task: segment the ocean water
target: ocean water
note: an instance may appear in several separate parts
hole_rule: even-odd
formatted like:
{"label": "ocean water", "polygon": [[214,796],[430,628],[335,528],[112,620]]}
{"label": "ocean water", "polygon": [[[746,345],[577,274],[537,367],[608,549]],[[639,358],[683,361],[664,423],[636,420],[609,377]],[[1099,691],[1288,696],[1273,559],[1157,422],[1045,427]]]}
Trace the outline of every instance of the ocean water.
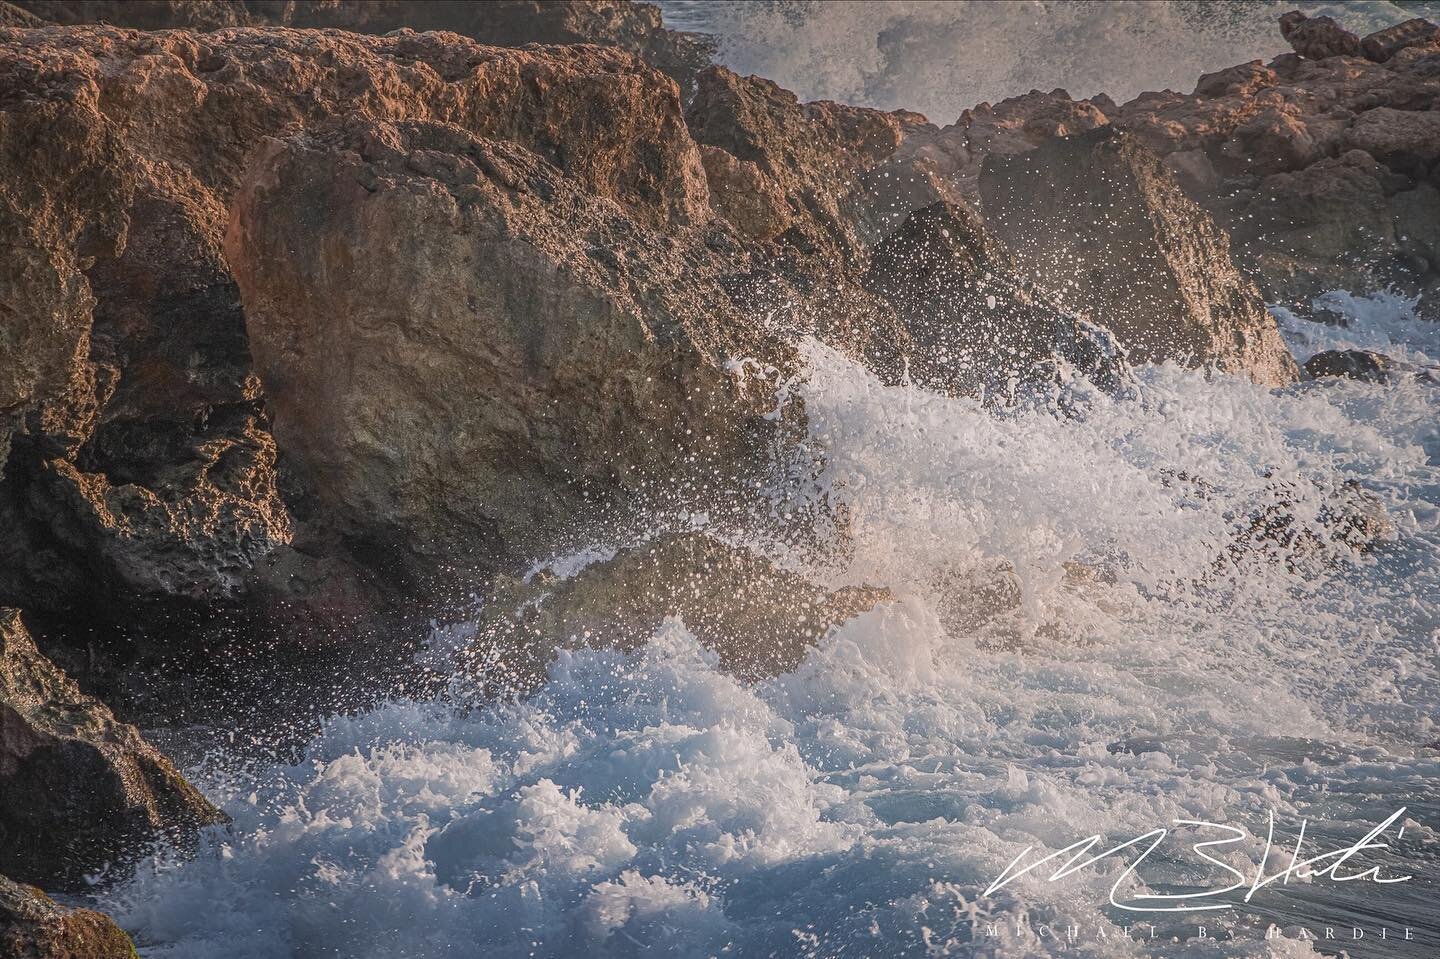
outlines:
{"label": "ocean water", "polygon": [[764,75],[807,100],[828,99],[887,109],[918,110],[939,125],[952,124],[964,109],[1030,91],[1063,88],[1077,98],[1105,93],[1122,103],[1147,90],[1191,91],[1201,74],[1252,59],[1268,60],[1290,50],[1278,31],[1277,18],[1290,9],[1332,16],[1359,35],[1420,15],[1440,20],[1440,1],[1426,0],[978,0],[658,0],[668,26],[706,34],[715,40],[719,61],[740,73]]}
{"label": "ocean water", "polygon": [[[1306,956],[1343,947],[1362,957],[1440,955],[1440,727],[1440,326],[1418,319],[1404,298],[1338,293],[1324,299],[1321,323],[1280,316],[1298,357],[1338,344],[1383,348],[1408,368],[1388,384],[1325,380],[1279,391],[1167,367],[1142,369],[1134,397],[1093,396],[1068,416],[1040,407],[996,415],[971,402],[883,384],[837,354],[811,342],[801,393],[826,467],[820,486],[850,512],[851,555],[824,567],[775,543],[754,544],[827,583],[886,585],[894,597],[830,632],[793,672],[752,684],[727,676],[681,621],[667,621],[641,650],[562,653],[539,692],[522,702],[482,702],[477,678],[457,670],[446,693],[333,718],[294,764],[205,767],[200,784],[236,818],[188,861],[159,855],[103,900],[152,959],[648,956]],[[1227,824],[1258,835],[1207,852],[1249,878],[1260,864],[1272,816],[1276,848],[1264,875],[1280,872],[1307,819],[1302,858],[1350,846],[1396,813],[1381,850],[1366,850],[1345,871],[1381,867],[1386,883],[1313,877],[1189,903],[1227,908],[1181,914],[1127,911],[1181,900],[1140,899],[1225,887],[1233,875],[1186,849],[1222,833],[1181,830],[1127,877],[1136,848],[1052,881],[1053,865],[986,892],[1016,856],[1028,863],[1096,834],[1112,846],[1180,821]],[[1389,521],[1375,548],[1359,553],[1329,534],[1324,511],[1360,488]],[[964,607],[975,586],[1001,576],[1016,600],[991,611]],[[1309,535],[1255,537],[1251,522],[1281,508]],[[465,642],[466,623],[436,629],[431,656]]]}

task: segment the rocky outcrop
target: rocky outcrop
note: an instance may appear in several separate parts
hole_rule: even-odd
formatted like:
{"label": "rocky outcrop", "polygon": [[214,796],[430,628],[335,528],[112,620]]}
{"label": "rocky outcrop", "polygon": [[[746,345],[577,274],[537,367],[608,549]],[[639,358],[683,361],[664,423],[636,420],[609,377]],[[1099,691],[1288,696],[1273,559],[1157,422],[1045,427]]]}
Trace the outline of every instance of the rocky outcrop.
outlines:
{"label": "rocky outcrop", "polygon": [[[707,162],[707,168],[722,172],[711,185],[717,192],[717,209],[741,229],[765,239],[783,221],[786,242],[810,254],[821,252],[845,265],[861,264],[866,240],[861,207],[871,202],[862,186],[865,176],[894,155],[908,128],[924,123],[922,116],[901,112],[889,113],[824,101],[802,104],[794,94],[759,76],[742,77],[722,67],[713,67],[700,74],[696,95],[686,108],[686,122],[693,137],[700,145],[726,154]],[[756,218],[750,211],[757,201],[773,212]],[[770,198],[783,198],[789,209],[778,208]],[[728,172],[732,164],[747,172],[742,176]],[[750,226],[757,222],[766,225],[761,232]]]}
{"label": "rocky outcrop", "polygon": [[697,72],[709,63],[709,50],[701,39],[663,28],[659,9],[649,4],[615,0],[490,0],[484,3],[459,3],[442,0],[369,0],[338,3],[333,0],[304,0],[282,3],[247,0],[23,0],[19,5],[40,19],[63,24],[104,24],[148,30],[180,29],[206,31],[235,27],[325,28],[380,35],[407,28],[419,31],[448,31],[492,45],[597,43],[617,47],[641,58],[688,88]]}
{"label": "rocky outcrop", "polygon": [[895,156],[910,168],[936,172],[923,193],[905,207],[906,212],[938,199],[976,201],[980,169],[986,156],[1022,153],[1055,139],[1109,124],[1135,134],[1232,238],[1236,262],[1259,281],[1264,297],[1308,312],[1310,298],[1329,289],[1395,287],[1411,294],[1424,293],[1427,310],[1440,284],[1440,253],[1430,212],[1439,155],[1432,123],[1440,107],[1440,40],[1428,20],[1411,21],[1370,35],[1353,48],[1347,34],[1326,18],[1287,14],[1281,27],[1303,52],[1238,65],[1201,76],[1192,93],[1152,92],[1119,106],[1103,95],[1076,101],[1063,90],[1030,93],[965,111],[955,123],[939,128],[920,123],[908,128]]}
{"label": "rocky outcrop", "polygon": [[969,209],[942,202],[910,215],[903,227],[876,247],[862,284],[893,306],[915,345],[907,371],[915,383],[932,389],[981,397],[1002,404],[1050,387],[1063,372],[1062,365],[1076,369],[1107,391],[1118,391],[1127,378],[1124,355],[1101,330],[1034,293],[1017,273],[1012,259]]}
{"label": "rocky outcrop", "polygon": [[1300,11],[1292,11],[1282,15],[1279,21],[1281,34],[1298,55],[1311,60],[1320,60],[1335,56],[1355,56],[1359,54],[1361,44],[1358,36],[1342,28],[1333,18],[1326,16],[1308,17]]}
{"label": "rocky outcrop", "polygon": [[669,534],[616,551],[566,575],[549,566],[522,578],[501,578],[493,586],[466,658],[475,674],[497,685],[524,688],[541,677],[555,649],[584,646],[632,649],[642,646],[668,616],[676,617],[719,657],[721,668],[750,679],[789,672],[828,630],[890,597],[885,590],[857,586],[830,591],[748,549],[697,532]]}
{"label": "rocky outcrop", "polygon": [[221,248],[231,200],[252,149],[267,135],[340,115],[418,117],[509,140],[558,166],[581,189],[648,227],[677,230],[711,218],[705,170],[685,129],[674,84],[617,50],[575,46],[542,53],[500,50],[438,33],[380,38],[289,31],[141,34],[108,28],[10,31],[0,35],[3,80],[0,215],[17,251],[0,265],[7,274],[0,354],[0,519],[11,534],[0,543],[0,600],[63,620],[121,623],[150,644],[168,645],[176,622],[197,629],[218,612],[226,629],[253,616],[301,641],[342,635],[404,589],[386,593],[387,548],[368,538],[347,545],[304,487],[281,492],[284,469],[270,430],[263,383],[256,376],[237,287]]}
{"label": "rocky outcrop", "polygon": [[1186,197],[1156,157],[1134,137],[1106,127],[1081,136],[1059,139],[1026,154],[988,157],[979,183],[989,224],[1015,256],[1023,274],[1037,278],[1069,309],[1099,322],[1114,332],[1132,359],[1142,362],[1174,361],[1246,375],[1259,383],[1278,386],[1297,381],[1297,369],[1257,289],[1230,261],[1228,239],[1204,211]]}
{"label": "rocky outcrop", "polygon": [[6,798],[0,809],[0,871],[23,880],[63,889],[83,886],[85,876],[119,864],[158,834],[182,845],[198,827],[225,819],[133,727],[116,721],[107,707],[86,696],[37,650],[17,612],[0,609],[0,792]]}
{"label": "rocky outcrop", "polygon": [[1378,352],[1366,350],[1327,350],[1316,354],[1305,361],[1304,368],[1307,374],[1313,378],[1338,377],[1374,382],[1383,382],[1391,376],[1395,364],[1391,358]]}
{"label": "rocky outcrop", "polygon": [[106,915],[87,909],[71,909],[60,906],[38,889],[0,876],[0,953],[11,959],[138,959],[138,954],[129,937]]}
{"label": "rocky outcrop", "polygon": [[413,551],[474,571],[515,555],[545,555],[588,514],[614,515],[643,501],[650,508],[718,509],[725,492],[754,479],[779,426],[773,393],[753,392],[726,367],[733,357],[786,366],[786,348],[751,318],[738,314],[716,282],[717,257],[702,243],[691,248],[641,226],[523,148],[436,123],[356,123],[328,133],[271,141],[237,198],[227,251],[243,296],[256,363],[276,414],[277,437],[330,516],[348,535],[389,536]]}
{"label": "rocky outcrop", "polygon": [[1414,18],[1368,35],[1361,41],[1360,46],[1365,56],[1374,62],[1383,63],[1389,60],[1402,50],[1413,47],[1432,45],[1437,39],[1440,29],[1436,24],[1423,18]]}

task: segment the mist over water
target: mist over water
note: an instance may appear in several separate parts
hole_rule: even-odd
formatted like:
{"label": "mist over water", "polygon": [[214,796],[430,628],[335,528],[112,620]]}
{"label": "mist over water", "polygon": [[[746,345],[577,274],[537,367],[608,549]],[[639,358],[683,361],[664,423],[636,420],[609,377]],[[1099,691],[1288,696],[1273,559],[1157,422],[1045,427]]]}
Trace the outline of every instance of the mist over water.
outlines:
{"label": "mist over water", "polygon": [[1291,0],[1110,0],[1106,3],[1083,0],[889,0],[880,4],[853,0],[661,0],[667,26],[710,34],[718,44],[718,60],[739,73],[765,76],[807,100],[827,99],[881,108],[916,110],[940,125],[952,123],[964,109],[1031,91],[1063,88],[1076,98],[1105,93],[1121,103],[1146,90],[1190,91],[1201,74],[1251,59],[1270,59],[1289,50],[1275,23],[1289,9],[1329,15],[1361,34],[1416,16],[1434,15],[1440,4],[1367,0],[1316,3]]}
{"label": "mist over water", "polygon": [[[849,510],[854,553],[843,565],[809,569],[829,582],[886,585],[895,597],[831,632],[793,672],[751,685],[726,675],[680,621],[668,621],[639,652],[563,652],[535,697],[506,705],[482,700],[478,678],[457,670],[446,695],[333,719],[298,763],[204,778],[235,819],[191,862],[156,861],[105,901],[152,957],[710,956],[1313,955],[1310,942],[1263,939],[1268,924],[1406,924],[1434,943],[1437,801],[1440,669],[1440,387],[1416,375],[1381,384],[1328,380],[1275,391],[1166,367],[1143,370],[1136,399],[1089,398],[1078,417],[1040,408],[997,416],[968,401],[882,384],[851,362],[812,342],[801,392],[826,471],[820,486]],[[1113,860],[1051,884],[1032,874],[982,901],[981,893],[1027,845],[1046,854],[1096,832],[1120,841],[1183,818],[1264,829],[1272,812],[1286,844],[1307,816],[1312,854],[1352,843],[1403,805],[1405,832],[1386,868],[1418,879],[1364,890],[1319,881],[1263,890],[1249,909],[1199,915],[1212,934],[1233,928],[1242,942],[1193,943],[1194,917],[1146,917],[1147,931],[1125,936],[1134,916],[1104,905],[1125,864]],[[1387,348],[1421,371],[1436,372],[1440,334],[1395,297],[1335,295],[1330,305],[1351,322],[1346,329],[1282,317],[1299,357],[1349,339]],[[1349,479],[1383,503],[1394,530],[1372,553],[1327,541],[1315,517]],[[1227,552],[1252,515],[1279,498],[1321,541]],[[1164,857],[1121,886],[1119,896],[1217,886],[1229,878],[1184,857]],[[988,610],[955,605],[985,581],[1012,574],[1019,600]],[[1347,943],[1355,955],[1425,955],[1426,945]],[[1222,859],[1252,873],[1263,849],[1258,842],[1228,848]],[[436,631],[434,655],[467,639],[464,623]],[[1083,930],[1072,944],[1037,931],[1046,922]]]}

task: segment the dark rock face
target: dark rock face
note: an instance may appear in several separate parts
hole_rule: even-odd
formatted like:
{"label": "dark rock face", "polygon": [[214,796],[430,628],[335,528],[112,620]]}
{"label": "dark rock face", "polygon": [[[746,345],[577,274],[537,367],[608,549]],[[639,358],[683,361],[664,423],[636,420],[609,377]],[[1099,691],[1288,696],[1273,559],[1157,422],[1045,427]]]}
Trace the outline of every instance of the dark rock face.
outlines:
{"label": "dark rock face", "polygon": [[225,818],[178,774],[171,762],[144,741],[134,727],[117,722],[106,707],[85,695],[36,649],[16,611],[0,609],[0,791],[6,799],[0,807],[0,870],[9,875],[61,889],[82,887],[85,874],[123,862],[141,844],[160,832],[181,843],[197,828]]}
{"label": "dark rock face", "polygon": [[1312,378],[1333,377],[1342,377],[1373,382],[1382,382],[1390,377],[1395,363],[1387,356],[1377,352],[1365,350],[1328,350],[1316,354],[1304,362],[1304,369]]}
{"label": "dark rock face", "polygon": [[138,959],[138,954],[128,936],[105,915],[88,909],[67,909],[56,904],[38,889],[0,876],[0,953],[11,959]]}
{"label": "dark rock face", "polygon": [[1027,154],[988,157],[981,178],[980,187],[989,224],[1012,252],[1023,274],[1041,279],[1065,307],[1093,319],[1113,331],[1132,359],[1142,362],[1175,361],[1198,367],[1214,366],[1273,386],[1296,382],[1297,369],[1255,287],[1230,262],[1228,238],[1196,204],[1187,198],[1156,157],[1133,137],[1106,127],[1088,134],[1056,140]]}
{"label": "dark rock face", "polygon": [[938,129],[925,124],[908,128],[896,154],[915,167],[937,171],[954,193],[913,201],[910,210],[939,198],[976,202],[981,165],[987,156],[1015,154],[1107,124],[1133,133],[1162,160],[1184,190],[1232,236],[1236,263],[1258,280],[1265,298],[1308,310],[1310,298],[1328,290],[1394,286],[1411,294],[1424,293],[1426,309],[1440,284],[1440,246],[1436,245],[1432,199],[1440,153],[1433,129],[1440,103],[1440,39],[1429,21],[1411,21],[1367,37],[1355,51],[1346,36],[1315,19],[1286,14],[1287,27],[1308,52],[1237,65],[1201,77],[1192,93],[1148,92],[1119,107],[1104,96],[1075,101],[1064,90],[1036,91],[965,111],[955,123]]}
{"label": "dark rock face", "polygon": [[1059,374],[1058,363],[1070,363],[1108,390],[1118,389],[1126,376],[1123,353],[1108,351],[1100,335],[1083,320],[1035,294],[1017,274],[1011,256],[982,226],[977,215],[963,207],[941,202],[910,215],[903,227],[876,247],[862,284],[894,306],[915,345],[908,370],[915,383],[936,390],[980,396],[1002,403],[1016,399],[1017,393],[1045,388]]}
{"label": "dark rock face", "polygon": [[1332,18],[1327,16],[1309,17],[1298,11],[1292,11],[1283,15],[1279,21],[1282,36],[1300,56],[1312,60],[1320,60],[1335,56],[1357,56],[1360,51],[1360,40],[1358,36],[1344,29]]}
{"label": "dark rock face", "polygon": [[1440,32],[1440,27],[1424,18],[1414,18],[1368,35],[1361,42],[1361,48],[1366,58],[1379,63],[1384,63],[1406,48],[1433,44]]}

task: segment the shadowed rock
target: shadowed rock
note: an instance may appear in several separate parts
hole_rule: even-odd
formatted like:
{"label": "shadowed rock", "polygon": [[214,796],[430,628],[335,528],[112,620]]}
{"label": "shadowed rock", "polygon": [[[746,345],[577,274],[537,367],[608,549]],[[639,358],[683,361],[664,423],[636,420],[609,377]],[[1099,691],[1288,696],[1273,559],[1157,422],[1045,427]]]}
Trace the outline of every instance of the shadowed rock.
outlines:
{"label": "shadowed rock", "polygon": [[1046,389],[1056,381],[1062,363],[1075,367],[1107,391],[1117,391],[1128,378],[1123,354],[1113,347],[1107,334],[1035,293],[1018,276],[1011,256],[985,229],[978,216],[966,208],[942,202],[911,214],[901,229],[877,245],[862,283],[893,306],[916,346],[909,356],[909,375],[921,386],[948,392],[980,396],[1003,403],[1014,400],[1018,394]]}
{"label": "shadowed rock", "polygon": [[1044,284],[1064,307],[1093,319],[1113,331],[1132,359],[1142,362],[1175,361],[1195,367],[1214,366],[1270,386],[1296,382],[1298,370],[1256,288],[1230,261],[1228,238],[1205,212],[1187,198],[1156,157],[1132,136],[1107,127],[1079,136],[1057,140],[1024,155],[987,157],[980,184],[988,224],[1014,255],[1022,273]]}
{"label": "shadowed rock", "polygon": [[1342,28],[1333,18],[1326,16],[1309,17],[1298,11],[1291,11],[1280,17],[1279,22],[1282,36],[1300,56],[1313,60],[1319,60],[1334,56],[1354,56],[1360,53],[1360,39],[1354,34]]}
{"label": "shadowed rock", "polygon": [[1390,377],[1395,363],[1387,356],[1370,350],[1328,350],[1316,354],[1305,361],[1304,369],[1312,378],[1341,377],[1372,382],[1383,382]]}
{"label": "shadowed rock", "polygon": [[85,875],[122,864],[158,834],[183,845],[198,827],[226,819],[133,727],[116,721],[108,708],[85,695],[36,649],[16,610],[0,610],[0,796],[0,870],[19,879],[61,889],[83,887]]}
{"label": "shadowed rock", "polygon": [[67,909],[55,903],[40,890],[0,876],[0,954],[12,959],[139,959],[132,941],[107,915],[87,909]]}

